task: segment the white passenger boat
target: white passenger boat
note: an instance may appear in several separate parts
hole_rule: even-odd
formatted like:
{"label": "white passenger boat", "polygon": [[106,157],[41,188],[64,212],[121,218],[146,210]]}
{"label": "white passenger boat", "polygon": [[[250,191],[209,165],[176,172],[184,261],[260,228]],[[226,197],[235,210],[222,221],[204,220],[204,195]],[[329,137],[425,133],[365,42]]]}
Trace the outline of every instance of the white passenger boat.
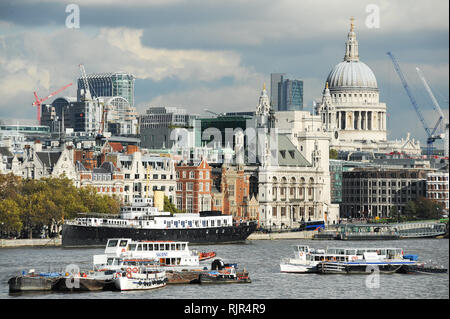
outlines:
{"label": "white passenger boat", "polygon": [[113,278],[115,287],[119,290],[123,291],[132,290],[146,290],[165,287],[167,284],[167,277],[165,271],[149,271],[145,269],[136,267],[133,268],[129,267],[126,271],[122,271],[115,273]]}
{"label": "white passenger boat", "polygon": [[403,249],[397,248],[339,248],[313,249],[306,245],[296,245],[294,252],[294,258],[288,258],[282,259],[280,266],[281,272],[298,273],[318,272],[325,273],[346,273],[353,272],[366,273],[369,266],[376,267],[381,272],[393,272],[406,265],[414,265],[418,262],[403,257]]}
{"label": "white passenger boat", "polygon": [[94,269],[97,271],[118,270],[130,267],[140,267],[144,266],[148,268],[156,268],[164,270],[171,270],[175,271],[184,270],[202,270],[206,268],[200,263],[199,254],[197,251],[189,249],[188,242],[160,241],[137,241],[127,238],[115,238],[108,241],[103,255],[94,255]]}

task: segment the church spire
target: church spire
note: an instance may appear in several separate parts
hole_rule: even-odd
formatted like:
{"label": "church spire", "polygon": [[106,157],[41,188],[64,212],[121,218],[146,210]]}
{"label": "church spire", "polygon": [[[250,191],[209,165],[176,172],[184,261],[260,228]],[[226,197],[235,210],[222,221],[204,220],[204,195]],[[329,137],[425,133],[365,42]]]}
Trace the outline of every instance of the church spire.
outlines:
{"label": "church spire", "polygon": [[351,17],[350,30],[348,34],[348,38],[346,44],[346,50],[345,54],[344,61],[359,61],[358,44],[358,43],[356,39],[356,34],[354,31],[354,22],[355,18]]}

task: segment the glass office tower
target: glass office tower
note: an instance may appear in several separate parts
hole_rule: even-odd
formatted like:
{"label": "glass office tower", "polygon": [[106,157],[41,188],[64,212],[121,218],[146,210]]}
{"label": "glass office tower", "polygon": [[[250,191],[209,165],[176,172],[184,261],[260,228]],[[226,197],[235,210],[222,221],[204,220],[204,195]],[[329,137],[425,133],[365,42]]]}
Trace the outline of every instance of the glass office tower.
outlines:
{"label": "glass office tower", "polygon": [[[115,73],[105,73],[93,74],[87,75],[87,78],[92,96],[103,97],[112,97],[119,96],[125,98],[129,102],[131,107],[134,107],[134,89],[135,77],[130,74],[117,72]],[[78,85],[77,96],[78,100],[81,100],[81,90],[84,89],[84,83],[82,79],[78,79]]]}
{"label": "glass office tower", "polygon": [[303,80],[292,80],[285,78],[285,73],[271,73],[271,105],[275,111],[282,111],[303,110]]}

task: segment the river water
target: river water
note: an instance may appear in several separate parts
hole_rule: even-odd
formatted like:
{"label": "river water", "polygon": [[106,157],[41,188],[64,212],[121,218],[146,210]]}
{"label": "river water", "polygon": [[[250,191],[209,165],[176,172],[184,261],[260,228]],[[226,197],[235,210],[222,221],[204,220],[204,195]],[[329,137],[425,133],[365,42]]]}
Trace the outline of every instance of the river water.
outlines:
{"label": "river water", "polygon": [[66,293],[57,292],[9,294],[8,279],[24,270],[33,268],[37,271],[60,271],[70,264],[77,264],[82,270],[91,268],[93,254],[103,254],[103,248],[66,249],[57,247],[39,248],[14,248],[0,249],[0,299],[40,298],[71,299],[139,299],[143,298],[156,299],[305,299],[449,299],[449,274],[397,274],[381,275],[376,281],[368,282],[368,275],[330,275],[308,274],[290,274],[280,273],[279,265],[281,258],[293,256],[293,246],[302,243],[315,248],[338,247],[396,247],[404,249],[405,254],[418,254],[420,260],[443,266],[448,269],[449,251],[449,239],[409,239],[403,240],[359,242],[341,241],[281,240],[254,240],[239,244],[190,246],[201,251],[214,250],[225,262],[237,263],[240,269],[245,267],[249,272],[252,283],[248,284],[214,285],[169,285],[165,288],[147,291],[113,292],[108,291],[102,292]]}

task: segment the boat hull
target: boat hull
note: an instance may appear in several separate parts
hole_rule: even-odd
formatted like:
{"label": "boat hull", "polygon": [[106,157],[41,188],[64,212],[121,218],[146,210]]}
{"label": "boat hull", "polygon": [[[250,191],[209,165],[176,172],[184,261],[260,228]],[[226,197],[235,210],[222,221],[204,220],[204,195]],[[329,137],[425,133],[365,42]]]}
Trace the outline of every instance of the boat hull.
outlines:
{"label": "boat hull", "polygon": [[152,274],[147,276],[145,275],[138,275],[138,277],[133,277],[129,278],[125,275],[114,279],[115,288],[122,291],[135,290],[147,290],[165,287],[167,284],[168,279],[167,278],[165,272],[160,273]]}
{"label": "boat hull", "polygon": [[317,272],[317,270],[315,266],[308,265],[302,264],[292,264],[282,263],[281,265],[280,263],[280,268],[281,272],[288,273],[310,273]]}
{"label": "boat hull", "polygon": [[9,292],[36,291],[51,291],[58,280],[58,278],[52,278],[37,276],[18,276],[8,279],[9,288]]}
{"label": "boat hull", "polygon": [[243,223],[239,225],[231,227],[199,228],[173,229],[152,229],[124,227],[96,226],[84,226],[80,225],[64,224],[62,230],[62,247],[74,247],[105,246],[109,238],[130,238],[134,240],[160,240],[187,241],[192,244],[204,244],[227,243],[241,242],[246,240],[250,234],[254,232],[256,228],[256,223]]}

